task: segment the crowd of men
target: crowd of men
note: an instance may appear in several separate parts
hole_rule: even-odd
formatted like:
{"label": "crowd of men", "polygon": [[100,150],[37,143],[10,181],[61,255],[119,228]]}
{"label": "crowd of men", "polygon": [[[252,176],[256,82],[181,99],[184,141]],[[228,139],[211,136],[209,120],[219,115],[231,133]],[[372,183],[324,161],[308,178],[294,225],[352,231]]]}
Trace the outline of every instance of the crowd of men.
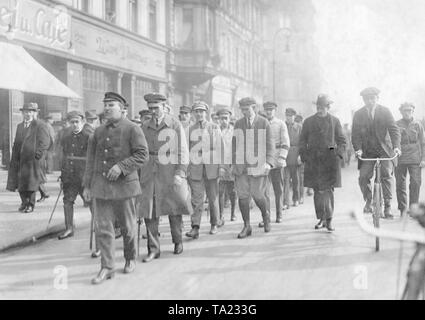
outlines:
{"label": "crowd of men", "polygon": [[[393,218],[391,211],[391,181],[395,167],[398,207],[403,215],[410,204],[418,202],[421,179],[421,170],[425,165],[425,141],[423,126],[412,117],[415,107],[412,103],[405,103],[399,107],[403,118],[396,123],[389,109],[378,104],[379,89],[367,88],[360,93],[366,105],[355,113],[351,133],[348,126],[342,127],[339,119],[329,113],[332,102],[328,95],[320,94],[315,102],[317,113],[305,120],[292,108],[285,109],[286,120],[275,117],[278,106],[275,102],[266,102],[260,107],[253,98],[248,97],[238,101],[242,117],[236,120],[230,108],[223,107],[212,115],[210,105],[198,100],[191,106],[181,106],[179,118],[173,117],[165,95],[154,93],[145,95],[147,109],[140,111],[140,118],[129,120],[126,112],[128,105],[124,97],[114,92],[107,92],[103,100],[104,110],[96,126],[96,113],[72,111],[67,116],[67,125],[55,139],[61,150],[61,180],[66,230],[58,239],[64,240],[74,235],[74,204],[79,194],[92,213],[96,245],[91,256],[101,258],[101,270],[91,283],[98,284],[115,275],[115,240],[118,229],[124,241],[125,273],[132,273],[136,267],[137,222],[145,222],[148,254],[142,261],[146,263],[161,258],[159,224],[161,217],[168,215],[175,255],[183,253],[183,216],[191,216],[191,230],[184,235],[191,239],[199,239],[201,220],[207,202],[211,235],[216,235],[225,224],[225,208],[230,206],[230,220],[235,222],[237,202],[243,221],[243,228],[237,237],[243,239],[253,235],[250,212],[255,204],[261,212],[262,220],[259,226],[267,233],[271,232],[271,218],[274,213],[276,223],[283,223],[283,212],[304,203],[304,188],[309,188],[308,195],[314,194],[314,203],[317,220],[316,229],[335,230],[332,223],[334,211],[334,189],[341,187],[341,166],[349,164],[352,151],[359,157],[374,158],[389,158],[397,154],[397,165],[392,161],[382,161],[382,177],[385,218]],[[47,124],[37,119],[38,106],[34,103],[26,103],[21,110],[24,120],[17,128],[7,186],[10,191],[19,191],[21,201],[20,212],[30,213],[34,211],[36,193],[45,181],[46,161],[54,143]],[[359,161],[360,178],[359,183],[365,202],[364,213],[371,213],[373,162]],[[407,201],[406,182],[407,171],[410,175],[410,195]],[[272,214],[271,192],[274,192],[275,206]]]}

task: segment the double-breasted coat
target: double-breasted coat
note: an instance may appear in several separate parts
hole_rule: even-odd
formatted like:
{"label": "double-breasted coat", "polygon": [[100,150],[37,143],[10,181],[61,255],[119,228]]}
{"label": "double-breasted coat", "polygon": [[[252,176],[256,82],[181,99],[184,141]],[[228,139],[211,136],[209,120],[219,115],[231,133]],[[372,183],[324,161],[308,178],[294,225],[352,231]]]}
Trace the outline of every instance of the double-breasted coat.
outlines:
{"label": "double-breasted coat", "polygon": [[[139,171],[142,194],[139,198],[139,213],[140,217],[150,219],[159,217],[165,215],[189,215],[193,213],[192,209],[187,181],[187,169],[189,161],[189,153],[185,133],[181,124],[176,118],[166,114],[157,129],[155,119],[143,123],[142,128],[148,144],[149,152],[149,161],[145,163]],[[174,184],[174,177],[177,175],[182,178],[182,184],[178,186]]]}
{"label": "double-breasted coat", "polygon": [[20,123],[17,128],[8,175],[7,190],[14,192],[17,190],[20,191],[37,191],[44,178],[44,171],[46,152],[51,147],[51,142],[48,130],[45,124],[39,120],[33,120],[28,128],[25,128],[24,123]]}
{"label": "double-breasted coat", "polygon": [[[86,168],[83,180],[83,187],[91,189],[93,199],[114,200],[123,200],[137,197],[141,194],[141,190],[139,182],[138,170],[149,158],[147,145],[145,137],[140,127],[127,119],[123,118],[115,123],[108,123],[97,128],[93,136],[90,137],[87,155],[87,161]],[[117,164],[123,172],[116,181],[109,181],[107,175],[110,169]]]}
{"label": "double-breasted coat", "polygon": [[346,141],[339,119],[329,114],[322,118],[317,114],[306,119],[302,129],[299,143],[301,160],[305,163],[304,180],[304,186],[310,188],[321,190],[325,190],[331,188],[341,188],[341,161],[346,145]]}

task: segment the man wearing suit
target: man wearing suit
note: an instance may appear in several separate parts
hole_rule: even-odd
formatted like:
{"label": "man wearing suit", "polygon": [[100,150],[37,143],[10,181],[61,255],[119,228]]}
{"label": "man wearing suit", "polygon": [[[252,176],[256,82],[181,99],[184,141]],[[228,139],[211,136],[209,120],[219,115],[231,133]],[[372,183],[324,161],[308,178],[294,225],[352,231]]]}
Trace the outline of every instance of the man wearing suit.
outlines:
{"label": "man wearing suit", "polygon": [[101,269],[98,275],[92,280],[92,284],[99,284],[106,280],[114,277],[115,257],[114,223],[117,219],[120,225],[124,244],[124,257],[126,261],[123,273],[131,273],[135,270],[136,248],[136,199],[141,193],[138,171],[148,159],[148,150],[146,140],[141,128],[124,117],[122,111],[126,103],[125,99],[117,93],[107,92],[104,99],[104,115],[107,122],[96,129],[89,142],[86,168],[83,182],[84,190],[83,197],[88,201],[92,200],[95,211],[95,231],[97,235],[97,240],[101,254]]}
{"label": "man wearing suit", "polygon": [[7,190],[14,192],[18,190],[22,201],[19,212],[30,213],[34,212],[36,193],[43,181],[44,176],[45,160],[46,154],[51,142],[48,130],[46,126],[42,121],[36,120],[36,115],[38,111],[38,105],[35,103],[26,103],[21,110],[25,122],[18,124],[12,152],[11,162],[8,174]]}
{"label": "man wearing suit", "polygon": [[270,219],[270,215],[266,196],[267,188],[269,187],[268,178],[269,173],[275,162],[275,147],[271,132],[271,128],[268,120],[256,114],[257,104],[254,99],[248,97],[239,101],[240,108],[244,117],[237,121],[234,128],[234,136],[232,142],[232,172],[235,176],[235,185],[239,201],[239,205],[244,223],[244,228],[238,236],[239,239],[243,239],[252,235],[252,228],[250,222],[250,202],[252,198],[261,211],[264,225],[264,229],[266,233],[271,232]]}
{"label": "man wearing suit", "polygon": [[[352,142],[355,153],[357,157],[373,158],[389,158],[395,155],[401,156],[401,148],[400,144],[401,138],[400,131],[389,109],[378,104],[379,95],[380,91],[374,87],[364,89],[361,94],[366,105],[354,114],[352,130]],[[371,205],[372,199],[372,192],[371,181],[374,171],[374,162],[359,161],[359,167],[360,171],[359,184],[366,204],[364,208],[364,213],[372,213],[373,210]],[[385,218],[392,219],[391,208],[392,193],[391,186],[393,171],[393,162],[389,161],[383,161],[381,167],[383,194],[385,207],[384,212]]]}
{"label": "man wearing suit", "polygon": [[218,230],[219,220],[219,201],[218,197],[219,193],[218,179],[221,160],[221,130],[217,124],[207,121],[207,114],[209,110],[209,106],[204,101],[196,101],[192,107],[192,111],[195,117],[196,123],[189,128],[189,139],[190,161],[188,171],[189,183],[191,190],[194,213],[192,217],[192,230],[185,235],[196,240],[199,236],[199,230],[204,206],[205,192],[208,199],[210,215],[210,222],[211,226],[210,233],[212,235],[216,234]]}

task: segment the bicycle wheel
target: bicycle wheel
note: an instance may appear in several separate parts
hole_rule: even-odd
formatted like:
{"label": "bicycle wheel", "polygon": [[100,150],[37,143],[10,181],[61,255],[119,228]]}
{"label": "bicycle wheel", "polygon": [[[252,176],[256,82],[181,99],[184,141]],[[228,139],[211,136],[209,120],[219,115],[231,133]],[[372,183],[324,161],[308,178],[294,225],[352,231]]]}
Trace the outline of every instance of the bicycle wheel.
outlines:
{"label": "bicycle wheel", "polygon": [[[381,186],[378,182],[374,184],[373,203],[374,210],[373,215],[373,223],[375,228],[380,228],[380,219],[382,212],[382,201]],[[376,247],[376,251],[380,251],[380,241],[379,237],[376,237],[375,245]]]}

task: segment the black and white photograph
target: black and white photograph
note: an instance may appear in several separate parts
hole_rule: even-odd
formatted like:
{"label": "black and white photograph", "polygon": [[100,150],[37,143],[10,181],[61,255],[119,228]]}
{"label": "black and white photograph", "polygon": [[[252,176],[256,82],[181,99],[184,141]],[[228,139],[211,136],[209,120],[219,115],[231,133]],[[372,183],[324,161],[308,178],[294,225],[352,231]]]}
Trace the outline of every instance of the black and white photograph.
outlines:
{"label": "black and white photograph", "polygon": [[260,302],[307,300],[393,301],[425,299],[425,192],[421,185],[425,164],[425,0],[0,0],[0,300],[104,300],[163,301],[159,308],[164,316],[204,317],[261,315],[265,308]]}

